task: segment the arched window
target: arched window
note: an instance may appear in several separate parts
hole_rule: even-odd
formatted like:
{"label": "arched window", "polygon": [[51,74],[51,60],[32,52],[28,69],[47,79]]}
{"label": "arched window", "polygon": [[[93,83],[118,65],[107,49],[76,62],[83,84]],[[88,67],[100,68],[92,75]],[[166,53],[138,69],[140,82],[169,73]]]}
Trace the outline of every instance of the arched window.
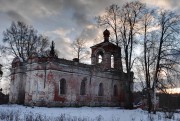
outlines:
{"label": "arched window", "polygon": [[97,55],[97,63],[102,63],[103,59],[103,52],[101,51],[99,51]]}
{"label": "arched window", "polygon": [[113,96],[118,96],[118,92],[117,85],[114,85],[113,90]]}
{"label": "arched window", "polygon": [[111,68],[114,68],[114,55],[111,55]]}
{"label": "arched window", "polygon": [[102,55],[98,55],[98,63],[101,63],[102,61]]}
{"label": "arched window", "polygon": [[103,83],[100,83],[99,85],[98,96],[103,96],[104,94]]}
{"label": "arched window", "polygon": [[61,79],[60,81],[59,88],[59,94],[66,94],[66,80],[65,79]]}
{"label": "arched window", "polygon": [[86,79],[83,79],[81,82],[80,91],[80,95],[85,95],[86,93]]}

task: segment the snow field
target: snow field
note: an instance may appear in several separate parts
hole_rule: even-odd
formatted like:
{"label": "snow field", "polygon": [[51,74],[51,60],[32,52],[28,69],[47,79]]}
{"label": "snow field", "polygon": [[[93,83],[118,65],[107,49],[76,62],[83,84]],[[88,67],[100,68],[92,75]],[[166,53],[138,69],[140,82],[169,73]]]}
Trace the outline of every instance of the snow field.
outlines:
{"label": "snow field", "polygon": [[[62,108],[58,107],[57,108],[37,107],[31,108],[33,107],[28,107],[20,105],[0,105],[0,121],[50,121],[180,121],[180,114],[176,113],[173,118],[174,119],[169,119],[165,118],[163,113],[157,112],[157,114],[148,114],[147,111],[144,111],[140,109],[130,110],[121,109],[117,107],[88,107],[72,108],[66,107]],[[5,118],[2,117],[4,116]]]}

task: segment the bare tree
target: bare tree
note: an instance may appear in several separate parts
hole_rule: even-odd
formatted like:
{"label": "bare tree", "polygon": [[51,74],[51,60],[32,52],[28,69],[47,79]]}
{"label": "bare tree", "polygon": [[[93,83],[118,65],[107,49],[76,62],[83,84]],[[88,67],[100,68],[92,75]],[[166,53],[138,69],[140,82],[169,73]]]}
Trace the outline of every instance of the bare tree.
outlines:
{"label": "bare tree", "polygon": [[72,44],[71,44],[73,48],[75,56],[76,56],[78,60],[81,60],[85,58],[89,55],[89,51],[87,50],[86,41],[86,40],[79,38],[78,37],[75,41],[74,40]]}
{"label": "bare tree", "polygon": [[118,25],[119,21],[120,7],[118,5],[114,4],[113,4],[111,5],[105,9],[105,11],[104,15],[100,16],[97,17],[97,22],[99,26],[103,26],[110,27],[112,29],[115,36],[115,42],[117,46],[119,43],[119,35],[118,30],[119,26]]}
{"label": "bare tree", "polygon": [[36,30],[31,26],[29,26],[22,22],[12,22],[11,26],[5,31],[4,31],[3,35],[3,39],[4,45],[2,46],[6,51],[3,52],[8,52],[12,54],[13,56],[23,58],[21,59],[26,60],[31,53],[34,52],[40,53],[44,51],[48,46],[49,41],[46,37],[37,34],[37,30]]}
{"label": "bare tree", "polygon": [[[155,93],[157,89],[163,91],[169,87],[173,86],[173,79],[174,73],[179,73],[177,66],[179,63],[178,59],[180,51],[180,47],[179,34],[180,27],[179,20],[180,22],[180,17],[173,12],[160,10],[155,12],[149,9],[143,4],[137,1],[135,2],[126,3],[121,9],[116,5],[112,5],[108,8],[106,8],[105,14],[99,17],[97,21],[99,25],[112,28],[116,39],[116,43],[120,42],[123,50],[123,54],[124,58],[128,81],[127,82],[128,95],[126,100],[128,108],[132,108],[132,101],[131,96],[132,98],[131,85],[132,81],[131,78],[132,74],[131,72],[135,59],[133,51],[134,47],[137,43],[136,39],[136,35],[142,35],[140,39],[144,41],[138,40],[142,43],[144,51],[143,52],[143,56],[141,57],[142,73],[144,73],[144,79],[146,83],[145,89],[146,89],[148,100],[148,111],[150,112],[152,109],[152,103],[156,104],[155,103],[156,98]],[[151,100],[153,96],[155,100]],[[152,94],[154,91],[154,97]]]}
{"label": "bare tree", "polygon": [[146,91],[147,96],[148,112],[150,113],[152,109],[152,102],[151,97],[152,99],[151,94],[152,90],[151,89],[151,81],[152,83],[151,76],[151,70],[153,70],[152,67],[154,63],[154,58],[155,60],[153,51],[154,49],[154,43],[153,38],[150,38],[149,35],[153,34],[148,30],[150,29],[155,25],[154,22],[154,15],[153,17],[154,10],[151,10],[146,8],[146,9],[143,10],[143,16],[141,20],[142,32],[141,32],[143,35],[143,42],[144,40],[143,44],[144,52],[143,50],[144,55],[143,60],[143,65],[142,65],[143,67],[144,75],[146,83],[146,87],[144,89],[145,93]]}
{"label": "bare tree", "polygon": [[139,31],[138,24],[141,18],[142,13],[141,13],[145,6],[145,5],[137,1],[138,2],[133,2],[127,3],[121,8],[116,5],[112,5],[108,8],[106,8],[105,15],[98,18],[98,24],[101,26],[106,26],[112,28],[116,39],[116,44],[121,43],[122,46],[124,51],[123,52],[125,63],[125,64],[127,75],[128,80],[126,85],[128,85],[127,89],[128,91],[128,95],[126,101],[127,105],[126,103],[127,108],[133,108],[132,100],[132,84],[133,80],[131,80],[131,79],[133,75],[131,71],[133,66],[134,60],[132,59],[133,53],[133,49],[136,43],[135,38],[136,35]]}
{"label": "bare tree", "polygon": [[128,90],[128,94],[127,98],[128,98],[126,102],[127,102],[127,107],[129,108],[133,108],[132,99],[132,86],[133,80],[131,80],[131,71],[133,66],[134,60],[132,59],[133,53],[133,49],[136,43],[135,39],[135,35],[138,33],[139,27],[138,29],[138,24],[141,19],[142,11],[144,9],[145,5],[139,2],[129,2],[131,3],[126,3],[123,7],[121,11],[120,18],[120,27],[119,29],[121,37],[124,52],[124,56],[127,75],[128,81],[127,80]]}
{"label": "bare tree", "polygon": [[[166,93],[166,89],[171,88],[174,86],[173,80],[175,72],[177,75],[179,72],[176,67],[179,63],[177,58],[178,58],[177,54],[178,54],[180,49],[179,46],[180,42],[178,39],[178,35],[180,28],[179,24],[180,20],[180,17],[174,13],[170,11],[165,11],[161,10],[155,12],[159,14],[154,15],[150,15],[151,12],[147,12],[145,11],[141,24],[143,28],[141,34],[142,32],[143,38],[143,44],[144,52],[143,50],[144,55],[143,60],[142,69],[144,72],[144,78],[146,81],[146,85],[145,89],[147,96],[148,111],[151,112],[153,106],[155,112],[156,104],[156,92],[157,90],[162,91]],[[149,33],[148,29],[150,29]]]}
{"label": "bare tree", "polygon": [[[162,91],[164,91],[164,89],[169,88],[170,84],[171,84],[170,82],[172,81],[171,76],[173,72],[179,72],[175,68],[176,65],[179,64],[177,60],[176,59],[176,54],[179,52],[180,48],[180,43],[178,35],[180,31],[180,16],[170,11],[161,10],[158,15],[158,25],[159,29],[158,33],[159,37],[157,44],[157,53],[155,65],[155,69],[153,79],[154,100],[155,103],[156,97],[156,90],[159,89]],[[167,81],[162,81],[165,80]],[[166,83],[167,82],[169,83]]]}

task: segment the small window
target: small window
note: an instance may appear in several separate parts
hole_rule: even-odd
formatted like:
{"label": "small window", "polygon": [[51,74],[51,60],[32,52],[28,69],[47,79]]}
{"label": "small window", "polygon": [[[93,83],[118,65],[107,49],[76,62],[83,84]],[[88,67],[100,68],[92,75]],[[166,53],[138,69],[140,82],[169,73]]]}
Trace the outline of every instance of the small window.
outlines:
{"label": "small window", "polygon": [[115,56],[111,55],[111,68],[114,68],[114,57]]}
{"label": "small window", "polygon": [[60,90],[60,92],[58,93],[62,94],[66,94],[66,80],[65,79],[61,79],[60,82],[59,86]]}
{"label": "small window", "polygon": [[102,63],[103,59],[103,52],[101,51],[99,51],[97,55],[97,63]]}
{"label": "small window", "polygon": [[98,63],[102,63],[102,55],[99,55],[98,58]]}
{"label": "small window", "polygon": [[99,85],[98,96],[103,96],[104,94],[103,83],[100,83]]}
{"label": "small window", "polygon": [[113,96],[118,96],[118,92],[117,85],[114,85],[113,92]]}
{"label": "small window", "polygon": [[86,80],[84,78],[81,83],[80,90],[80,95],[85,95],[86,93]]}

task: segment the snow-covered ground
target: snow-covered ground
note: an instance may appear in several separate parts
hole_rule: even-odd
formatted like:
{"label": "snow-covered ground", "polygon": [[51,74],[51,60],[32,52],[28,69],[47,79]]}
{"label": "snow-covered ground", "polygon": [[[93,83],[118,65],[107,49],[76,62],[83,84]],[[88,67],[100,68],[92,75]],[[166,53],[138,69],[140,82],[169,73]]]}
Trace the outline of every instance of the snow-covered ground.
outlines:
{"label": "snow-covered ground", "polygon": [[164,118],[164,113],[162,113],[158,112],[156,115],[152,114],[148,114],[147,111],[144,111],[140,109],[130,110],[121,109],[117,107],[91,107],[71,108],[55,108],[37,107],[31,108],[33,107],[27,107],[19,105],[0,105],[0,121],[5,121],[9,120],[16,121],[32,121],[32,119],[35,121],[85,121],[180,121],[180,114],[176,113],[174,114],[174,118],[172,119],[168,119]]}

